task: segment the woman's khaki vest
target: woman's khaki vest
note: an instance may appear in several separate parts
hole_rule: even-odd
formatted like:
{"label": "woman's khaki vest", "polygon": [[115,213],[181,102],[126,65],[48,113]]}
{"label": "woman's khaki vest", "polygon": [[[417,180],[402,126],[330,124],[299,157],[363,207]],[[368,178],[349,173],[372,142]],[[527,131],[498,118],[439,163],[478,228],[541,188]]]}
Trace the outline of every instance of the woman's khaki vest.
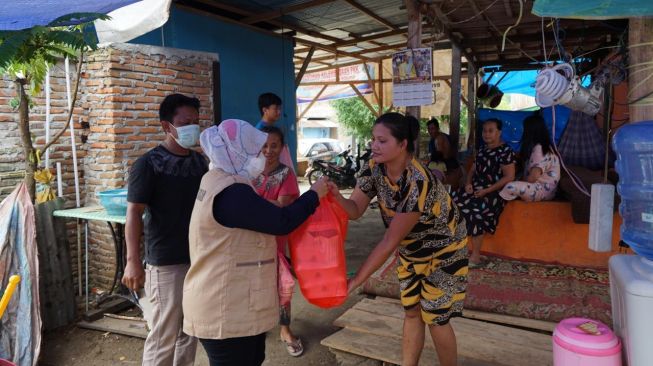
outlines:
{"label": "woman's khaki vest", "polygon": [[211,169],[202,179],[190,222],[189,236],[191,265],[185,279],[183,295],[183,331],[189,335],[206,339],[221,339],[257,335],[268,331],[278,323],[277,262],[277,247],[274,236],[243,229],[228,228],[219,224],[213,217],[213,201],[215,196],[230,185],[237,183],[250,184],[246,179],[232,175],[218,169]]}

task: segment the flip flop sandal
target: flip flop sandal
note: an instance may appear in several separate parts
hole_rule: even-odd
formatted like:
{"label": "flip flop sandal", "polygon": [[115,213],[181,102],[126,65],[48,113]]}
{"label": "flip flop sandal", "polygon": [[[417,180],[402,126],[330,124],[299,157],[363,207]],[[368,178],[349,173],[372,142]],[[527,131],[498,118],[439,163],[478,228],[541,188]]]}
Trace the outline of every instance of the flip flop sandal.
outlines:
{"label": "flip flop sandal", "polygon": [[487,263],[482,261],[477,263],[471,262],[468,263],[468,268],[471,269],[477,269],[484,268],[487,264]]}
{"label": "flip flop sandal", "polygon": [[296,357],[297,357],[303,354],[304,350],[301,340],[301,339],[297,338],[296,341],[292,341],[290,342],[283,339],[281,339],[285,346],[287,351],[291,356]]}

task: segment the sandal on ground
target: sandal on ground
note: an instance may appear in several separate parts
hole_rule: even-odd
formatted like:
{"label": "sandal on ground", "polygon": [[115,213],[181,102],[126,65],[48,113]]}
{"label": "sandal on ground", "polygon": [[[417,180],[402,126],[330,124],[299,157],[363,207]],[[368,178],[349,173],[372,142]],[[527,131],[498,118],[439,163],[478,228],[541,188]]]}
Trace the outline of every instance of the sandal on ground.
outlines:
{"label": "sandal on ground", "polygon": [[282,338],[281,339],[281,340],[284,344],[287,351],[291,356],[296,357],[297,357],[303,354],[304,350],[301,340],[297,337],[295,341],[287,341]]}
{"label": "sandal on ground", "polygon": [[477,269],[484,268],[487,264],[487,263],[482,261],[477,263],[473,262],[470,261],[468,264],[468,268],[471,269]]}

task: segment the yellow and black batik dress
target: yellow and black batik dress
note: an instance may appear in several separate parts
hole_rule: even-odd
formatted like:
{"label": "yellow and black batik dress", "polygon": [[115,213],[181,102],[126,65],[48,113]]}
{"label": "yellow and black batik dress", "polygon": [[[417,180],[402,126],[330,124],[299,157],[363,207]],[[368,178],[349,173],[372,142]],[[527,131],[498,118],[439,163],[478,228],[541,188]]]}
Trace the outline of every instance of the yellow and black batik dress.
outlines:
{"label": "yellow and black batik dress", "polygon": [[442,325],[447,324],[451,317],[461,316],[467,283],[468,263],[466,229],[464,219],[441,183],[436,180],[430,171],[414,158],[398,181],[392,183],[387,176],[383,164],[377,164],[372,160],[359,172],[358,187],[370,198],[376,196],[385,226],[389,226],[395,214],[400,213],[417,212],[421,214],[419,221],[401,242],[398,252],[400,261],[397,271],[400,283],[402,305],[407,309],[420,305],[422,317],[425,323]]}

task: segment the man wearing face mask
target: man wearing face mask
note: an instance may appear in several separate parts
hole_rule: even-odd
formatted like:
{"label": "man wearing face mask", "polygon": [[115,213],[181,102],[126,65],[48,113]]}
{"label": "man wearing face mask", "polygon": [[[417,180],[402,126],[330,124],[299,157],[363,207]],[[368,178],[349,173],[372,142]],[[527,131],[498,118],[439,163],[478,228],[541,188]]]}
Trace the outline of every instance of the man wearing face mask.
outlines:
{"label": "man wearing face mask", "polygon": [[[160,121],[166,137],[161,144],[143,155],[134,164],[129,175],[127,220],[126,225],[127,263],[122,283],[136,292],[145,285],[145,293],[152,305],[152,313],[150,317],[150,330],[144,346],[143,365],[193,365],[198,341],[182,332],[182,306],[183,282],[190,265],[189,248],[189,225],[194,203],[202,177],[208,170],[207,163],[203,156],[191,149],[199,144],[199,99],[178,94],[173,94],[166,97],[159,107]],[[140,256],[140,238],[144,228],[145,255],[146,269],[143,268]]]}

